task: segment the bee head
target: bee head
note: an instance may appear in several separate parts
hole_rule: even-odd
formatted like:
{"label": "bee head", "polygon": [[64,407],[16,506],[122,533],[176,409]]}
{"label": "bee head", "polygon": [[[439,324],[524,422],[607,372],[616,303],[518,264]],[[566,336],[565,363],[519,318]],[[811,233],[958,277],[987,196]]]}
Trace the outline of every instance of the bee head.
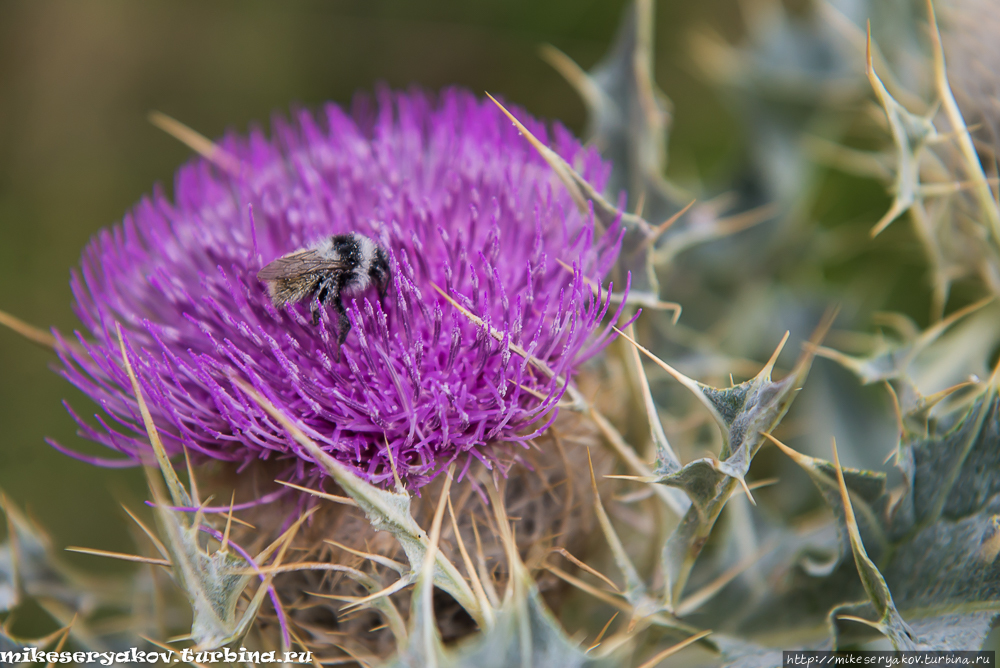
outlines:
{"label": "bee head", "polygon": [[391,271],[386,252],[380,247],[376,247],[374,257],[369,269],[369,275],[372,282],[378,287],[380,298],[385,296],[391,279]]}

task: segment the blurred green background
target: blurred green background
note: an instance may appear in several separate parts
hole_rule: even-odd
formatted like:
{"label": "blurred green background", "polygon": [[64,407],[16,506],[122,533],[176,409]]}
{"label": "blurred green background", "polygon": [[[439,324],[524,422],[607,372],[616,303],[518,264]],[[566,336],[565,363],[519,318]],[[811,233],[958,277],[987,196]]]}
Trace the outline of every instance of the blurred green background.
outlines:
{"label": "blurred green background", "polygon": [[[537,55],[540,44],[551,43],[588,68],[605,52],[626,3],[622,0],[258,1],[4,0],[0,5],[0,308],[37,326],[71,332],[78,324],[71,310],[69,275],[88,239],[99,229],[113,224],[158,181],[170,192],[174,170],[191,155],[188,149],[147,122],[148,111],[159,109],[213,138],[232,126],[240,131],[296,104],[314,106],[328,100],[348,104],[354,92],[384,82],[396,87],[418,84],[432,89],[455,84],[504,96],[539,116],[560,120],[578,133],[584,129],[584,108],[575,92]],[[49,369],[54,355],[0,328],[0,487],[54,535],[57,546],[80,545],[131,552],[119,501],[136,507],[146,495],[139,471],[102,470],[61,455],[43,442],[46,436],[77,450],[105,455],[107,451],[76,436],[74,423],[59,403],[66,398],[84,417],[94,413],[94,405]],[[672,176],[708,178],[736,159],[739,133],[715,96],[695,76],[686,37],[689,28],[706,21],[725,35],[740,30],[734,3],[725,0],[698,3],[657,2],[657,81],[675,103],[670,148]],[[94,569],[117,568],[117,562],[70,554],[67,559]]]}

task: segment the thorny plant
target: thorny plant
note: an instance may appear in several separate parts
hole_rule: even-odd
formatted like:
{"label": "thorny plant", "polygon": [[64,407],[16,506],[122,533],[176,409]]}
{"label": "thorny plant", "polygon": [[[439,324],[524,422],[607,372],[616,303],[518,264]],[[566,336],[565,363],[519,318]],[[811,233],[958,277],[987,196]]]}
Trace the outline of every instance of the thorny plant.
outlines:
{"label": "thorny plant", "polygon": [[[97,582],[64,566],[36,527],[4,497],[8,540],[0,547],[0,611],[35,600],[63,627],[45,638],[21,639],[0,627],[0,652],[30,645],[116,649],[147,641],[152,646],[311,652],[314,665],[388,666],[780,666],[782,648],[891,647],[896,649],[980,649],[1000,608],[1000,199],[997,192],[997,144],[963,119],[996,129],[999,102],[966,70],[956,80],[977,88],[952,91],[946,56],[968,64],[970,47],[945,25],[944,39],[930,4],[815,2],[811,12],[788,13],[776,2],[744,3],[744,39],[732,45],[703,28],[690,41],[696,63],[748,128],[748,159],[728,192],[702,183],[697,198],[664,178],[670,103],[653,82],[653,0],[635,0],[609,53],[590,73],[550,46],[542,53],[582,95],[590,113],[589,142],[611,161],[610,172],[558,130],[553,141],[543,126],[497,104],[478,108],[461,94],[449,94],[485,118],[501,112],[512,124],[520,177],[530,173],[538,224],[577,225],[569,257],[535,255],[524,279],[497,253],[481,258],[493,275],[457,276],[469,259],[460,227],[441,236],[455,266],[437,280],[416,264],[433,230],[406,231],[389,215],[375,231],[400,256],[399,320],[389,326],[381,306],[352,304],[353,330],[367,337],[345,354],[355,378],[375,378],[380,354],[392,381],[367,397],[351,397],[349,417],[333,416],[292,359],[299,342],[274,340],[268,347],[283,363],[269,370],[246,356],[276,321],[293,329],[300,342],[317,337],[297,312],[285,316],[260,307],[254,328],[217,310],[242,340],[223,344],[235,364],[195,367],[170,359],[171,342],[156,327],[144,327],[165,353],[163,363],[128,344],[139,323],[103,319],[108,314],[128,315],[120,306],[88,311],[100,344],[46,333],[1,313],[3,324],[56,351],[80,385],[113,399],[107,413],[133,432],[125,442],[107,425],[85,434],[147,464],[155,531],[128,510],[155,557],[79,550],[147,564],[130,582]],[[468,416],[448,422],[446,404],[419,403],[428,374],[406,353],[405,340],[436,345],[441,322],[456,332],[446,365],[470,351],[473,374],[492,379],[475,388],[497,399],[475,430]],[[914,241],[921,247],[928,278],[929,324],[923,330],[906,314],[876,312],[893,303],[879,290],[880,240]],[[862,235],[850,224],[815,223],[836,169],[888,185],[891,202]],[[165,116],[153,120],[205,157],[187,173],[221,175],[233,182],[280,177],[245,172],[245,163],[272,149],[262,137],[215,144]],[[403,402],[411,389],[425,419],[440,409],[441,419],[415,439],[415,426],[393,417],[392,386]],[[532,311],[512,290],[553,281],[570,295]],[[525,213],[498,191],[491,238],[494,248]],[[849,258],[855,270],[845,283],[803,280]],[[181,408],[199,389],[224,400],[192,417]],[[998,11],[962,1],[946,8],[952,26],[968,25],[962,11]],[[393,214],[422,224],[435,216],[407,199]],[[801,347],[798,362],[774,381],[790,339]],[[245,244],[259,263],[258,229],[248,208]],[[131,234],[105,240],[105,248],[137,253]],[[525,319],[564,323],[528,338]],[[113,280],[101,283],[85,299],[120,296]],[[861,151],[859,138],[880,132],[885,146]],[[527,449],[483,448],[499,440],[522,441]],[[297,225],[280,205],[261,214]],[[392,105],[378,135],[393,138]],[[221,411],[233,431],[223,432],[210,411]],[[679,322],[679,305],[662,301],[661,292],[689,307]],[[778,343],[762,368],[752,360]],[[184,636],[167,638],[192,613]],[[254,294],[226,287],[237,302]],[[880,327],[876,334],[851,333],[848,328]],[[309,183],[309,161],[294,165]],[[283,129],[286,145],[297,146],[293,130]],[[351,150],[366,152],[363,130]]]}

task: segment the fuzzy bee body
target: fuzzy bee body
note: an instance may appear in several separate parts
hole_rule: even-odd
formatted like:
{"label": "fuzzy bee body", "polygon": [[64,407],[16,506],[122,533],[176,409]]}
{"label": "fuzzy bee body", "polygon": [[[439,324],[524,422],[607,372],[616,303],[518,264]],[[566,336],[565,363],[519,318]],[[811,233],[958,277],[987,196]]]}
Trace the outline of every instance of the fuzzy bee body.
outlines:
{"label": "fuzzy bee body", "polygon": [[330,236],[310,247],[298,250],[273,260],[258,272],[257,278],[267,283],[270,299],[277,308],[311,298],[312,323],[319,324],[320,308],[325,305],[333,306],[338,315],[338,345],[343,343],[351,327],[341,297],[362,293],[373,286],[378,288],[381,298],[387,289],[391,276],[387,255],[384,250],[369,237],[356,233]]}

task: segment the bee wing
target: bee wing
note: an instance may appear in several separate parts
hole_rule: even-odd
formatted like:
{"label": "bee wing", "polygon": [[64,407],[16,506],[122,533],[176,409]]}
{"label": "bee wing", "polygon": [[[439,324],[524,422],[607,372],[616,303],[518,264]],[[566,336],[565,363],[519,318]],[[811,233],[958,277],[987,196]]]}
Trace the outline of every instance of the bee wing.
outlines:
{"label": "bee wing", "polygon": [[344,263],[339,260],[310,249],[299,251],[277,258],[262,268],[257,275],[258,280],[270,281],[282,279],[296,279],[311,274],[332,271],[345,268]]}

